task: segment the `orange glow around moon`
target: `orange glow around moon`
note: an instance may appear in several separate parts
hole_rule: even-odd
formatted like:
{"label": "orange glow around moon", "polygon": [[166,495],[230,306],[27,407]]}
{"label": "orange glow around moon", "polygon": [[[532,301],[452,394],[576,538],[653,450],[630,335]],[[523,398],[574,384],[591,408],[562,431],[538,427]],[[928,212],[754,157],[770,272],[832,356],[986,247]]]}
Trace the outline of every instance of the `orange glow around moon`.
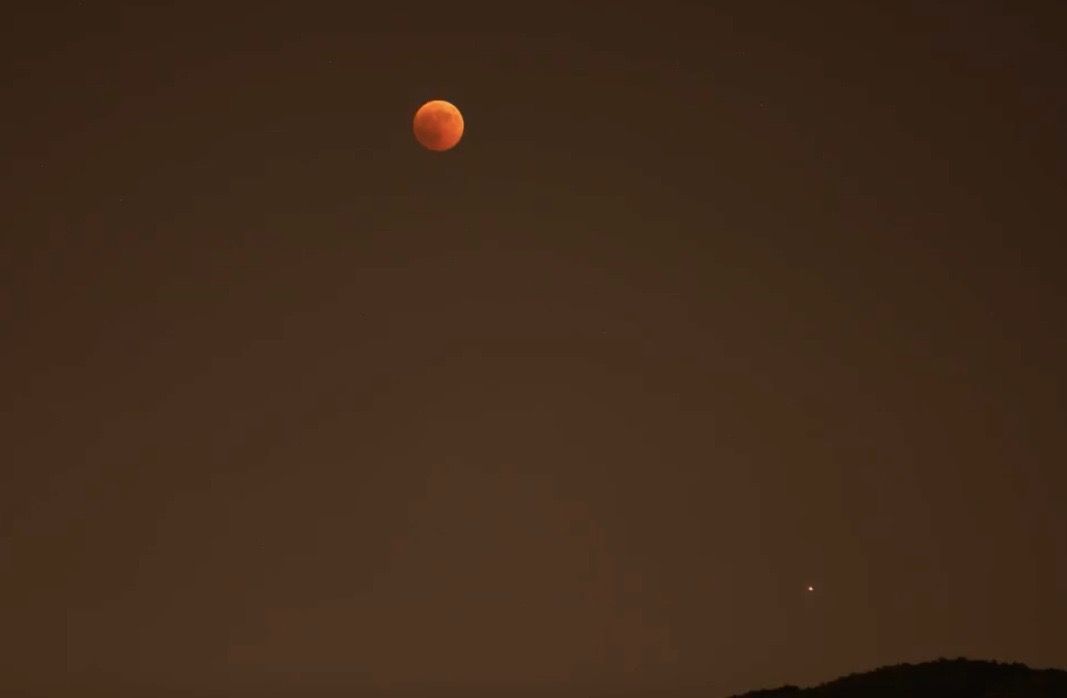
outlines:
{"label": "orange glow around moon", "polygon": [[453,104],[443,100],[432,100],[422,105],[415,114],[413,126],[414,135],[421,145],[432,151],[445,151],[454,147],[461,140],[464,130],[464,122],[462,114]]}

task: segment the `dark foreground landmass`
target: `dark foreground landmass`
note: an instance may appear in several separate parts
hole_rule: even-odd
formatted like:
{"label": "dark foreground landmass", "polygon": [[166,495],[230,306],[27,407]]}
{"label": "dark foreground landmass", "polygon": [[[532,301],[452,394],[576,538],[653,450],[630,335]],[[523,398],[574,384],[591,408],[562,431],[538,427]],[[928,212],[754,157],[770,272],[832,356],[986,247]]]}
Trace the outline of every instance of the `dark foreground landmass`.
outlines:
{"label": "dark foreground landmass", "polygon": [[919,664],[903,664],[885,667],[864,673],[848,675],[818,686],[807,688],[792,686],[749,692],[733,698],[1067,698],[1067,671],[1050,669],[1034,670],[1024,665],[960,659],[952,660],[941,660]]}

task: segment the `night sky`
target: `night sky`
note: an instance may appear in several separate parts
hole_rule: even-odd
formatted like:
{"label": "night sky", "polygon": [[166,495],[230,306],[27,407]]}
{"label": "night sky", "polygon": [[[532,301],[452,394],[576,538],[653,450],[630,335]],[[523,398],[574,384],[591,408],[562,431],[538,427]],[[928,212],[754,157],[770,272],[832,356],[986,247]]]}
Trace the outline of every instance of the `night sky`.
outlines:
{"label": "night sky", "polygon": [[[1064,9],[1052,2],[659,2],[335,4],[71,3],[7,11],[0,45],[2,153],[0,239],[0,693],[7,695],[717,695],[784,683],[812,683],[885,664],[957,656],[1067,666],[1067,311]],[[467,133],[454,151],[431,153],[414,141],[411,118],[421,103],[439,97],[462,109]]]}

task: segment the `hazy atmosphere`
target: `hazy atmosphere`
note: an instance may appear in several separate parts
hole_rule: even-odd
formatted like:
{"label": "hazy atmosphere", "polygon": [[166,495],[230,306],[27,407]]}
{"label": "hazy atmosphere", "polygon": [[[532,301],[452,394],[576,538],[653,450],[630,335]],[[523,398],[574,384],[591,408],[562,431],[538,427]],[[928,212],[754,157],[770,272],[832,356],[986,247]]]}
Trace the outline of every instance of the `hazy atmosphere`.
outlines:
{"label": "hazy atmosphere", "polygon": [[[65,3],[12,10],[0,48],[4,169],[0,233],[0,693],[7,695],[597,695],[695,693],[709,698],[780,683],[808,684],[889,663],[961,656],[1067,667],[1067,367],[1063,10],[1054,2],[656,2],[464,5]],[[411,130],[417,108],[441,98],[463,110],[463,139],[447,153],[424,149]]]}

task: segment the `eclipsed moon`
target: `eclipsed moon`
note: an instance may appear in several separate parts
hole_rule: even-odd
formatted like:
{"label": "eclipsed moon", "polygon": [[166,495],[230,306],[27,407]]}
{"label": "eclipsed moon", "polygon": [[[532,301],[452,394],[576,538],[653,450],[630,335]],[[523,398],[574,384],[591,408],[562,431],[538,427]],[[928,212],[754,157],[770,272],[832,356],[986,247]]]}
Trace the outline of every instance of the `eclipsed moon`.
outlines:
{"label": "eclipsed moon", "polygon": [[417,111],[414,117],[413,126],[414,135],[421,145],[432,151],[446,151],[456,146],[462,137],[464,130],[464,120],[460,111],[452,103],[442,100],[432,100],[422,105]]}

